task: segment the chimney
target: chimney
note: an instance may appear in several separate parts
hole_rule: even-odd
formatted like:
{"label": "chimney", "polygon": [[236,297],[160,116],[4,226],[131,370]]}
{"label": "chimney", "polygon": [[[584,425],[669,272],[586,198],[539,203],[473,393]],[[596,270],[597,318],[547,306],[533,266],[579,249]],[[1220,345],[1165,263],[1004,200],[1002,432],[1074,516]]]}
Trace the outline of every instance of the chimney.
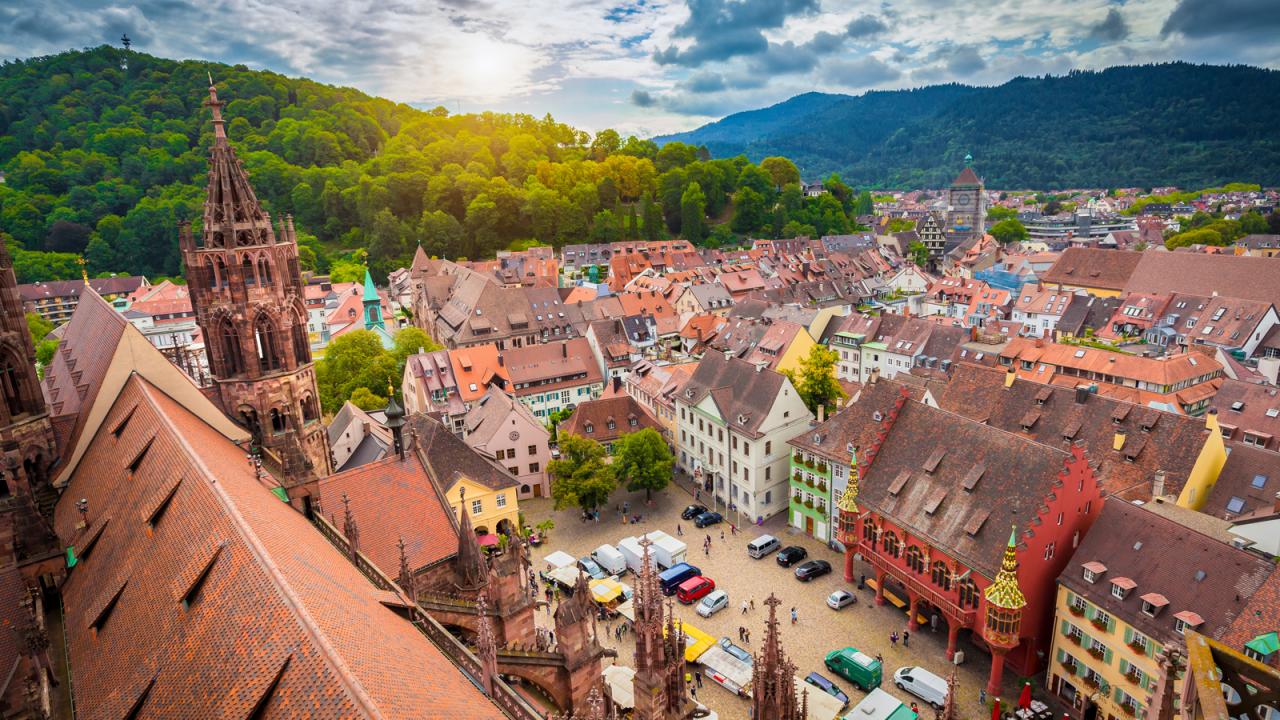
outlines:
{"label": "chimney", "polygon": [[817,412],[817,421],[820,425],[824,421],[825,417],[825,405],[819,405]]}
{"label": "chimney", "polygon": [[504,355],[500,353],[497,356],[497,363],[499,367],[503,367],[505,363]]}
{"label": "chimney", "polygon": [[1115,431],[1113,438],[1113,450],[1118,451],[1122,450],[1126,439],[1126,430],[1120,428]]}
{"label": "chimney", "polygon": [[1075,390],[1075,402],[1078,404],[1082,404],[1086,403],[1090,394],[1088,387],[1082,386],[1077,386]]}
{"label": "chimney", "polygon": [[1004,381],[1004,386],[1008,388],[1012,387],[1016,378],[1016,371],[1014,367],[1010,366],[1007,371]]}
{"label": "chimney", "polygon": [[567,342],[562,342],[561,344],[562,354],[562,358],[567,358]]}
{"label": "chimney", "polygon": [[1216,407],[1210,407],[1206,413],[1206,429],[1213,431],[1220,431],[1217,421],[1217,412]]}
{"label": "chimney", "polygon": [[1155,471],[1152,492],[1153,499],[1163,498],[1165,487],[1166,473],[1163,469]]}
{"label": "chimney", "polygon": [[755,371],[758,373],[762,373],[764,369],[768,366],[767,362],[760,361],[755,364]]}

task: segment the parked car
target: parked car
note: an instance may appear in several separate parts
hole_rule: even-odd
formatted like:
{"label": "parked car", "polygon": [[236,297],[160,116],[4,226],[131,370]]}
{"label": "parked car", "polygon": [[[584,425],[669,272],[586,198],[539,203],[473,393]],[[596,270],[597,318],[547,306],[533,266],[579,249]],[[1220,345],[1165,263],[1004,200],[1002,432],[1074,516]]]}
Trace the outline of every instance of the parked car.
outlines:
{"label": "parked car", "polygon": [[708,511],[706,507],[699,504],[691,504],[685,508],[681,514],[682,519],[687,520],[691,520]]}
{"label": "parked car", "polygon": [[778,549],[781,545],[780,541],[774,536],[766,534],[758,537],[753,540],[748,544],[747,549],[749,556],[756,559],[759,559],[772,552]]}
{"label": "parked car", "polygon": [[704,528],[722,522],[723,516],[717,512],[705,512],[695,517],[694,522],[695,526],[699,528]]}
{"label": "parked car", "polygon": [[796,567],[794,571],[796,578],[806,582],[814,578],[827,574],[831,572],[831,567],[830,563],[824,560],[810,560]]}
{"label": "parked car", "polygon": [[852,647],[847,647],[840,650],[834,650],[828,653],[825,658],[825,665],[827,669],[848,680],[858,687],[867,692],[880,686],[882,678],[882,667],[880,661]]}
{"label": "parked car", "polygon": [[849,605],[856,604],[856,595],[849,591],[845,590],[838,590],[833,592],[828,596],[827,601],[828,606],[835,610],[839,610]]}
{"label": "parked car", "polygon": [[813,686],[839,700],[843,705],[847,705],[849,700],[848,696],[842,691],[830,680],[818,673],[812,672],[804,678],[805,682]]}
{"label": "parked car", "polygon": [[741,661],[748,663],[752,663],[753,659],[750,653],[735,644],[727,637],[722,637],[718,642],[721,648]]}
{"label": "parked car", "polygon": [[603,579],[609,576],[607,572],[589,555],[581,557],[578,561],[578,565],[591,579]]}
{"label": "parked car", "polygon": [[789,567],[798,562],[807,558],[807,552],[803,547],[797,546],[789,546],[779,551],[776,557],[777,564],[783,567]]}
{"label": "parked car", "polygon": [[696,612],[703,617],[709,617],[719,611],[727,607],[729,599],[727,593],[722,590],[716,590],[703,597],[696,607]]}
{"label": "parked car", "polygon": [[676,593],[677,600],[683,604],[687,605],[692,604],[715,590],[715,584],[713,580],[704,576],[697,576],[685,581],[680,585]]}
{"label": "parked car", "polygon": [[684,582],[701,574],[700,569],[687,563],[681,563],[660,573],[658,577],[660,587],[664,595],[669,596],[674,595]]}
{"label": "parked car", "polygon": [[948,687],[947,681],[939,676],[921,667],[915,666],[906,666],[896,671],[894,675],[894,683],[896,687],[917,696],[935,708],[939,708],[945,703]]}

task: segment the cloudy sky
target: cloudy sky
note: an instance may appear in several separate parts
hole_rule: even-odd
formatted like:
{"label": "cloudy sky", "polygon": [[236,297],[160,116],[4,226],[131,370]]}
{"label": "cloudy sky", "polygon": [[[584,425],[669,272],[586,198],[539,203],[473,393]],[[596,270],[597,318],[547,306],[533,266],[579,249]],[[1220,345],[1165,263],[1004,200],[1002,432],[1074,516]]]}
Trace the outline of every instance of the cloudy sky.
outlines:
{"label": "cloudy sky", "polygon": [[0,57],[25,57],[117,41],[125,31],[136,49],[165,57],[213,59],[310,77],[416,105],[545,113],[592,131],[607,127],[644,136],[687,129],[736,111],[769,105],[806,91],[853,93],[947,82],[995,85],[1015,76],[1170,60],[1280,66],[1280,17],[1275,0],[885,0],[879,3],[826,0],[319,0],[144,0],[130,4],[82,0],[0,0]]}

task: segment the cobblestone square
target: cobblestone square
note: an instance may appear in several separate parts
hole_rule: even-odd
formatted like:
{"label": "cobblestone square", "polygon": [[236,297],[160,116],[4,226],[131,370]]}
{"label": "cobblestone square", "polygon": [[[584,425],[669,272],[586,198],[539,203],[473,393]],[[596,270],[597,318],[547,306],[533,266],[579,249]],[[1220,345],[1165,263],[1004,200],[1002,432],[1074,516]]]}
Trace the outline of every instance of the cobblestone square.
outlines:
{"label": "cobblestone square", "polygon": [[[934,633],[926,626],[911,634],[909,647],[891,646],[889,633],[905,631],[906,613],[890,605],[875,607],[871,588],[856,592],[858,603],[835,612],[826,605],[825,599],[834,589],[854,589],[842,577],[843,557],[820,542],[788,527],[782,514],[767,520],[763,527],[740,528],[734,535],[728,522],[701,531],[678,515],[694,499],[685,489],[673,484],[646,505],[643,493],[615,492],[608,510],[601,509],[599,522],[581,520],[578,509],[554,510],[550,499],[521,501],[525,522],[532,525],[549,518],[556,523],[546,542],[532,551],[533,568],[541,570],[543,557],[558,549],[580,558],[602,544],[660,529],[676,537],[678,524],[689,547],[687,559],[729,594],[729,607],[708,618],[699,617],[693,607],[674,602],[678,617],[717,639],[726,636],[737,642],[739,626],[749,628],[750,643],[738,643],[754,653],[763,639],[767,610],[762,601],[772,592],[780,599],[781,641],[801,677],[816,670],[829,678],[850,696],[849,710],[866,695],[823,667],[823,658],[829,650],[852,646],[885,659],[883,689],[909,703],[916,698],[892,686],[892,673],[905,665],[921,665],[945,678],[952,668],[945,658],[946,630]],[[810,559],[826,559],[834,570],[828,575],[803,584],[788,569],[777,566],[774,553],[756,561],[745,552],[749,540],[766,533],[778,537],[784,546],[799,545],[807,549]],[[966,718],[989,718],[989,712],[979,704],[978,690],[985,684],[989,664],[987,656],[962,640],[967,661],[958,667],[959,715]],[[705,679],[697,698],[727,720],[748,720],[749,702]],[[619,643],[608,626],[606,645],[618,650],[617,664],[633,666],[633,636],[625,633]],[[631,515],[642,515],[640,524],[624,524],[615,506],[628,501]],[[549,613],[540,610],[537,620],[541,627],[551,627]],[[1006,692],[1015,700],[1014,678],[1006,676]],[[709,555],[703,553],[702,544],[708,534],[713,538]],[[741,601],[755,601],[755,609],[742,614]],[[795,607],[798,623],[790,624],[789,611]],[[621,581],[632,585],[635,577],[628,572]],[[932,709],[924,708],[921,715],[932,717]],[[855,571],[871,573],[865,567]]]}

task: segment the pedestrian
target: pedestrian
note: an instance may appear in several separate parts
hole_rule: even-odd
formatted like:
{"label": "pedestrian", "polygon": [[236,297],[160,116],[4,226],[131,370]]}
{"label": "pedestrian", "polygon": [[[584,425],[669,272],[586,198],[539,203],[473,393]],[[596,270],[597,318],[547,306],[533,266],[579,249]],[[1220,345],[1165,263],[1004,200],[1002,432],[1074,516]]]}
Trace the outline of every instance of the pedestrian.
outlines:
{"label": "pedestrian", "polygon": [[742,601],[741,606],[741,614],[747,614],[748,610],[748,601]]}
{"label": "pedestrian", "polygon": [[930,622],[932,632],[936,633],[938,628],[939,620],[939,616],[936,612],[931,615]]}
{"label": "pedestrian", "polygon": [[745,635],[745,629],[743,626],[739,626],[737,630],[738,634],[739,641],[744,641]]}
{"label": "pedestrian", "polygon": [[700,501],[700,496],[701,490],[699,489],[695,489],[695,501]]}
{"label": "pedestrian", "polygon": [[678,522],[677,527],[677,535],[679,536],[683,536],[683,531],[681,526]]}
{"label": "pedestrian", "polygon": [[736,535],[736,527],[735,525],[731,523],[730,526],[732,535]]}
{"label": "pedestrian", "polygon": [[701,688],[703,684],[702,677],[702,673],[695,673],[696,687]]}
{"label": "pedestrian", "polygon": [[709,557],[710,551],[710,546],[704,544],[704,555],[708,557]]}
{"label": "pedestrian", "polygon": [[624,514],[630,513],[629,512],[629,501],[624,501],[622,505],[622,509]]}
{"label": "pedestrian", "polygon": [[793,606],[790,611],[791,617],[791,624],[796,624],[798,620],[797,609]]}
{"label": "pedestrian", "polygon": [[909,631],[904,630],[902,640],[903,638],[903,647],[905,648],[909,646]]}
{"label": "pedestrian", "polygon": [[686,671],[685,676],[686,685],[687,684],[692,684],[693,680],[692,676],[690,672]]}
{"label": "pedestrian", "polygon": [[919,717],[919,708],[916,702],[913,701],[911,704],[911,710],[913,714],[913,719]]}
{"label": "pedestrian", "polygon": [[547,633],[550,645],[555,645],[555,638],[554,631],[548,630]]}
{"label": "pedestrian", "polygon": [[898,634],[896,631],[892,631],[889,638],[892,646],[896,648],[898,640]]}
{"label": "pedestrian", "polygon": [[689,690],[692,697],[692,698],[696,700],[697,696],[697,692],[696,694],[697,688],[695,687],[690,687]]}
{"label": "pedestrian", "polygon": [[979,695],[979,700],[981,706],[985,707],[987,703],[987,694],[985,688],[980,688]]}
{"label": "pedestrian", "polygon": [[749,644],[750,642],[750,633],[749,629],[744,628],[745,632],[745,642]]}
{"label": "pedestrian", "polygon": [[707,532],[705,539],[705,544],[710,547],[712,540],[711,535]]}
{"label": "pedestrian", "polygon": [[725,540],[723,529],[721,529],[720,532],[720,537],[722,541]]}
{"label": "pedestrian", "polygon": [[753,595],[750,599],[750,607],[754,612],[755,606],[754,599]]}

